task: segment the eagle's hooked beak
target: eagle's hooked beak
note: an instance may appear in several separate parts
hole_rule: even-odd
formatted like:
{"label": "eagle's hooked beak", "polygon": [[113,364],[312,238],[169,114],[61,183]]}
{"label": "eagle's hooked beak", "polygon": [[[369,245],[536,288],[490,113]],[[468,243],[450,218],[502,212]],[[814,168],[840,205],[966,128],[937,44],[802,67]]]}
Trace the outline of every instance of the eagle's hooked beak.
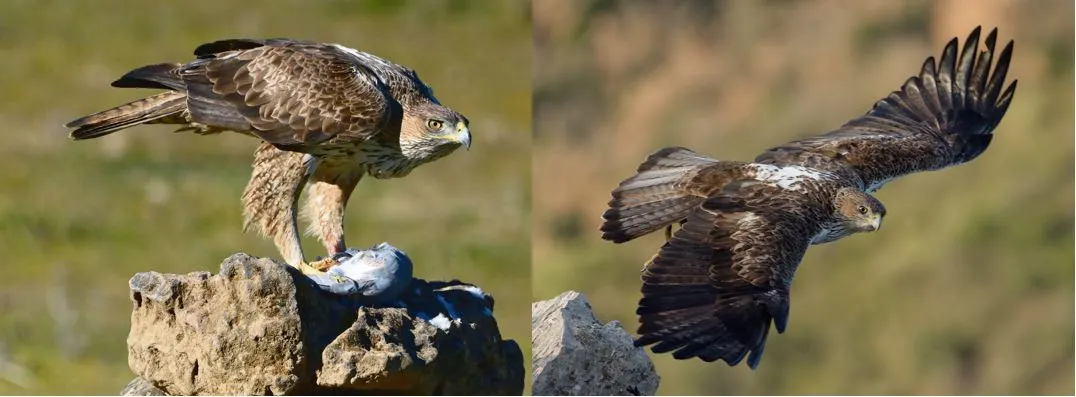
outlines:
{"label": "eagle's hooked beak", "polygon": [[870,224],[872,228],[872,231],[876,231],[880,230],[883,218],[881,214],[874,214]]}
{"label": "eagle's hooked beak", "polygon": [[471,144],[471,135],[468,127],[462,120],[456,124],[457,139],[468,151]]}

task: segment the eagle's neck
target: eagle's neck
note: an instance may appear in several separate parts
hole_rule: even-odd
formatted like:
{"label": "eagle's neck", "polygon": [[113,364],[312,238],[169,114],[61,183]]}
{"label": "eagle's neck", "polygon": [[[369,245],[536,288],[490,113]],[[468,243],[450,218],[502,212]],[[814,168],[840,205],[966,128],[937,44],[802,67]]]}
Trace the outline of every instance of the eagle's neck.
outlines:
{"label": "eagle's neck", "polygon": [[379,179],[397,178],[406,176],[421,163],[416,160],[403,155],[399,148],[373,141],[368,141],[368,144],[364,145],[361,151],[361,155],[359,161],[365,169],[367,174]]}
{"label": "eagle's neck", "polygon": [[822,224],[820,229],[811,239],[810,244],[815,245],[836,241],[853,233],[843,226],[840,222],[831,222],[833,223]]}

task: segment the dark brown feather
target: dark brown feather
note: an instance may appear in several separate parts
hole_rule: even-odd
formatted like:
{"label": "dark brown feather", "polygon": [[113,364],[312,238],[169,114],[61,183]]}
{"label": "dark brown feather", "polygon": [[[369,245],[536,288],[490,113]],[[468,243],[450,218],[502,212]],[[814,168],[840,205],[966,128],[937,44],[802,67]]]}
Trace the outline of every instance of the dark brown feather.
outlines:
{"label": "dark brown feather", "polygon": [[636,174],[620,183],[612,193],[609,209],[603,214],[602,238],[617,243],[629,241],[685,219],[690,211],[702,203],[712,191],[721,189],[725,184],[740,176],[743,163],[728,161],[718,161],[682,147],[668,147],[651,154],[638,168]]}
{"label": "dark brown feather", "polygon": [[[181,122],[184,130],[207,131],[229,130],[253,134],[279,147],[294,151],[310,151],[312,146],[327,142],[334,143],[361,142],[387,130],[384,141],[393,142],[398,139],[398,131],[388,128],[399,122],[403,110],[399,101],[419,101],[436,102],[430,89],[418,79],[414,71],[376,57],[335,45],[290,39],[228,39],[200,45],[194,52],[199,58],[187,64],[165,63],[144,66],[133,70],[113,82],[114,87],[168,89],[185,95],[184,114],[180,118],[151,114],[142,118],[120,119],[106,128],[96,127],[79,132],[80,137],[91,138],[142,123],[160,119]],[[85,123],[87,119],[115,113],[115,108],[75,121]],[[136,104],[157,99],[157,96],[123,105],[127,109]]]}
{"label": "dark brown feather", "polygon": [[[211,106],[192,105],[192,117],[196,120],[207,118],[224,118],[214,112],[221,100],[231,106],[249,125],[251,132],[268,142],[295,150],[329,141],[363,141],[379,131],[399,109],[376,74],[334,46],[302,42],[285,42],[278,39],[276,45],[257,45],[251,41],[226,41],[210,43],[197,51],[203,59],[186,67],[182,74],[192,89],[192,102],[206,103]],[[211,57],[206,51],[235,47],[242,50],[221,53]]]}
{"label": "dark brown feather", "polygon": [[775,323],[779,333],[787,326],[789,286],[796,267],[808,247],[810,236],[816,232],[813,221],[821,215],[821,205],[804,201],[804,195],[794,199],[780,193],[776,187],[759,184],[741,184],[738,191],[727,190],[707,200],[689,215],[684,225],[645,268],[643,274],[643,296],[637,310],[640,322],[638,346],[653,344],[652,350],[657,353],[672,352],[676,359],[700,358],[706,361],[721,359],[734,366],[746,357],[751,368],[757,368],[771,323]]}
{"label": "dark brown feather", "polygon": [[110,84],[114,87],[121,88],[153,88],[180,91],[185,89],[183,82],[177,72],[182,65],[177,63],[162,63],[160,64],[148,65],[132,70]]}
{"label": "dark brown feather", "polygon": [[860,178],[865,189],[875,190],[888,180],[915,172],[935,170],[967,162],[977,157],[990,145],[993,130],[1004,116],[1016,86],[1016,80],[1002,91],[1010,61],[1013,43],[1009,42],[1001,52],[991,75],[991,65],[996,49],[996,29],[990,32],[985,42],[986,49],[976,58],[980,31],[978,27],[969,35],[958,60],[956,56],[957,40],[953,39],[945,47],[938,68],[932,56],[925,61],[919,75],[908,79],[902,87],[877,103],[868,113],[827,134],[792,142],[767,150],[756,158],[756,162],[777,165],[801,165]]}

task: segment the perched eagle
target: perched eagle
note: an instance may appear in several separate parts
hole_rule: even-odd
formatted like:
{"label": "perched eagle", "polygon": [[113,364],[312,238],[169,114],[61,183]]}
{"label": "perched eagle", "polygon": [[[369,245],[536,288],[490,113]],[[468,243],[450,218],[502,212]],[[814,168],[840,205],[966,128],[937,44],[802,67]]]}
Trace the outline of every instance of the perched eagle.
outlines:
{"label": "perched eagle", "polygon": [[918,76],[910,77],[901,88],[876,103],[870,111],[829,133],[781,145],[763,152],[752,163],[711,159],[684,148],[665,148],[649,156],[634,175],[615,188],[601,228],[603,239],[619,243],[677,224],[681,225],[643,269],[642,297],[637,308],[640,324],[636,346],[651,345],[655,353],[671,352],[676,359],[699,358],[707,362],[720,359],[737,366],[746,356],[749,367],[757,368],[772,321],[780,334],[788,325],[789,291],[795,270],[810,245],[834,241],[854,233],[878,231],[885,213],[884,205],[870,194],[892,179],[915,172],[936,170],[970,161],[984,152],[1011,102],[1017,82],[1004,87],[1014,44],[1010,41],[1000,53],[991,72],[996,42],[996,29],[986,37],[986,50],[978,53],[980,28],[974,29],[958,56],[956,38],[946,45],[938,63],[932,56],[925,61]]}
{"label": "perched eagle", "polygon": [[[146,66],[133,70],[111,84],[115,87],[163,89],[167,91],[69,122],[70,136],[77,140],[95,138],[139,124],[170,124],[182,126],[177,130],[206,134],[234,131],[262,139],[263,143],[254,154],[253,173],[243,195],[245,230],[255,229],[272,239],[287,263],[311,274],[332,266],[337,255],[346,256],[343,223],[345,206],[355,186],[366,173],[376,178],[405,177],[413,168],[449,154],[460,147],[469,147],[471,138],[467,118],[440,103],[413,70],[384,59],[340,45],[287,39],[231,39],[200,45],[193,53],[198,58],[186,64],[166,63]],[[305,262],[296,220],[299,196],[308,182],[311,186],[303,212],[310,222],[310,230],[328,250],[328,259],[312,265]]]}

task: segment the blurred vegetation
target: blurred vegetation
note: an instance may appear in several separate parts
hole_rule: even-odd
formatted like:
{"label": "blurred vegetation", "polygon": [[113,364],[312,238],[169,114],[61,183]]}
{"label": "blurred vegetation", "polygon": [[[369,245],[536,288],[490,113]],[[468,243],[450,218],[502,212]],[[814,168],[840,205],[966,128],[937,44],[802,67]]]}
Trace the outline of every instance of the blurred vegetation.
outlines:
{"label": "blurred vegetation", "polygon": [[[0,394],[115,394],[133,375],[128,368],[125,341],[129,325],[128,278],[135,272],[152,270],[167,272],[215,271],[221,260],[235,252],[278,257],[270,241],[242,232],[240,198],[256,141],[236,134],[202,137],[191,134],[172,134],[167,126],[142,126],[93,141],[71,142],[62,123],[143,96],[151,91],[114,89],[108,83],[134,67],[160,62],[189,60],[196,45],[228,37],[291,37],[339,43],[373,53],[415,68],[443,102],[469,117],[475,139],[473,148],[419,168],[405,179],[362,181],[351,200],[346,227],[349,244],[360,248],[387,240],[407,251],[417,264],[416,276],[429,279],[459,279],[477,284],[494,296],[503,337],[516,340],[529,358],[530,162],[531,65],[530,6],[526,1],[275,1],[191,0],[179,2],[11,0],[0,2],[0,88],[0,138],[0,250],[7,261],[0,283]],[[305,241],[309,255],[323,251],[311,237]]]}
{"label": "blurred vegetation", "polygon": [[1073,3],[1069,1],[763,1],[675,1],[658,2],[549,0],[535,3],[534,258],[534,299],[547,299],[569,288],[585,292],[602,321],[618,320],[634,332],[640,267],[662,243],[661,233],[619,246],[600,240],[597,230],[610,190],[652,152],[665,145],[683,145],[720,158],[749,160],[767,147],[830,130],[859,115],[917,72],[926,56],[937,55],[952,36],[964,39],[974,26],[999,27],[999,42],[1016,41],[1009,77],[1021,80],[1014,102],[998,128],[991,149],[971,163],[942,171],[918,174],[891,183],[878,194],[890,214],[882,231],[812,248],[800,266],[793,289],[790,324],[784,334],[772,333],[759,370],[654,355],[664,394],[1073,394],[1074,350],[1074,246]]}

